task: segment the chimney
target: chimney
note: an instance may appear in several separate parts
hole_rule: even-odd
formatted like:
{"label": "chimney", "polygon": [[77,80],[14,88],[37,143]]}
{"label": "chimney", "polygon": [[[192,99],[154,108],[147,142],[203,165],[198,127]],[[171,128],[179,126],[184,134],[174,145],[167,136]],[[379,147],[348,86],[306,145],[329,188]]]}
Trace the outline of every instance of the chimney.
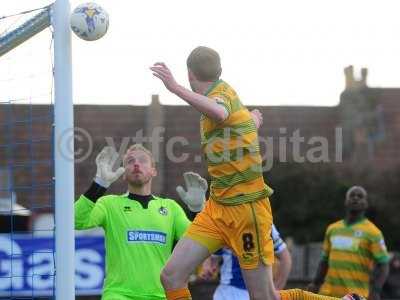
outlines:
{"label": "chimney", "polygon": [[351,66],[347,66],[344,70],[345,78],[345,89],[350,89],[354,88],[355,84],[354,73],[354,69],[352,65],[349,65]]}
{"label": "chimney", "polygon": [[367,83],[368,69],[366,68],[362,68],[361,71],[361,78],[360,85],[363,87],[367,87]]}
{"label": "chimney", "polygon": [[357,89],[366,88],[367,86],[367,81],[368,69],[366,68],[362,68],[361,71],[361,78],[360,80],[356,80],[354,76],[354,67],[351,65],[344,69],[345,79],[345,88],[346,90]]}

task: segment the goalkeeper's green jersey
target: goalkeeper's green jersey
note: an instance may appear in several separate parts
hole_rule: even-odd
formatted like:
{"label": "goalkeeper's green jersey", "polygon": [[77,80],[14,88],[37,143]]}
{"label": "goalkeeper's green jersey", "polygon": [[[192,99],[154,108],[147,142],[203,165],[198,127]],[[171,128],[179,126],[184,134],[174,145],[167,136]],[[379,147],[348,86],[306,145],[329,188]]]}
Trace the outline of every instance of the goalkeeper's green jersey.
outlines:
{"label": "goalkeeper's green jersey", "polygon": [[155,197],[148,203],[148,207],[144,208],[140,202],[128,198],[128,194],[124,195],[110,195],[99,198],[96,204],[83,195],[79,199],[75,204],[75,229],[82,230],[101,226],[105,232],[106,260],[106,276],[103,289],[102,299],[115,300],[121,299],[152,300],[165,299],[164,291],[160,282],[160,273],[171,254],[174,243],[184,234],[190,222],[182,209],[174,200]]}

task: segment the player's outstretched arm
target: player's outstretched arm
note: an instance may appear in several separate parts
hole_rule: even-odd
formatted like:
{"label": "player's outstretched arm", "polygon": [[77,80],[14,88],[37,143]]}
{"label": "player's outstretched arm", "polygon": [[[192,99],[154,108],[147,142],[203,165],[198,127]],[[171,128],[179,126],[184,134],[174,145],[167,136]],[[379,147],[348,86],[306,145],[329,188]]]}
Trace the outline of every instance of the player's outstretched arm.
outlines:
{"label": "player's outstretched arm", "polygon": [[194,212],[198,212],[202,210],[204,206],[205,200],[205,196],[208,186],[207,181],[198,174],[193,172],[185,172],[183,175],[187,191],[184,190],[183,187],[179,186],[176,189],[177,192],[182,201],[187,205],[190,210]]}
{"label": "player's outstretched arm", "polygon": [[153,73],[153,75],[161,80],[169,91],[175,94],[182,99],[192,106],[201,113],[205,115],[218,123],[222,122],[228,117],[228,113],[224,107],[216,102],[212,101],[207,97],[203,95],[193,92],[178,84],[175,79],[168,67],[163,63],[156,63],[150,68]]}
{"label": "player's outstretched arm", "polygon": [[103,225],[105,217],[105,210],[102,206],[102,204],[97,202],[98,199],[104,195],[108,187],[122,175],[125,169],[121,167],[114,171],[113,167],[118,159],[118,154],[113,147],[104,147],[101,152],[97,155],[96,160],[97,170],[93,182],[89,188],[75,203],[75,229],[87,229]]}

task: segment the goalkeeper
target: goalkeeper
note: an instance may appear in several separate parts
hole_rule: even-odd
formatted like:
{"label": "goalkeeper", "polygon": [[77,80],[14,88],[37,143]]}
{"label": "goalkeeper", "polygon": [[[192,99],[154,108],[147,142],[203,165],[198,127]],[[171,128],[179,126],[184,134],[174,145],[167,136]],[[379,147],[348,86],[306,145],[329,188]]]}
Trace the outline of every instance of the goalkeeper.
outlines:
{"label": "goalkeeper", "polygon": [[[185,232],[190,222],[181,207],[173,200],[152,195],[151,190],[152,179],[157,173],[151,152],[138,143],[129,148],[123,159],[123,166],[114,171],[113,167],[118,159],[118,153],[111,147],[105,147],[96,158],[97,172],[93,182],[87,192],[83,194],[75,204],[75,229],[82,230],[101,226],[105,232],[106,262],[106,275],[103,290],[102,299],[122,300],[126,299],[145,300],[154,300],[165,299],[165,294],[160,281],[160,273],[171,254],[174,244]],[[180,187],[176,189],[191,211],[199,211],[203,208],[207,186],[206,181],[197,174],[190,172],[184,174],[187,192]],[[128,192],[121,195],[104,195],[108,187],[121,176],[127,182]]]}

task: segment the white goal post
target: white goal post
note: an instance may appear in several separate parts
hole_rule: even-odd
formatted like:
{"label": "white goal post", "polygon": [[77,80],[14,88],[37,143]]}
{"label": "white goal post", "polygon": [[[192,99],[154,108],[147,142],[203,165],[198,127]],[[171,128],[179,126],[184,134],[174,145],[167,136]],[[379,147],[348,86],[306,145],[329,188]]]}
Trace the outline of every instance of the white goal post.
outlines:
{"label": "white goal post", "polygon": [[74,282],[75,272],[74,213],[73,207],[74,199],[74,156],[66,157],[61,153],[73,153],[73,118],[72,85],[71,38],[69,22],[70,10],[69,0],[56,0],[54,4],[49,6],[17,28],[0,36],[0,57],[27,40],[51,25],[54,30],[54,135],[53,155],[54,159],[55,189],[55,270],[56,274],[55,285],[55,296],[57,300],[75,300],[75,286]]}

